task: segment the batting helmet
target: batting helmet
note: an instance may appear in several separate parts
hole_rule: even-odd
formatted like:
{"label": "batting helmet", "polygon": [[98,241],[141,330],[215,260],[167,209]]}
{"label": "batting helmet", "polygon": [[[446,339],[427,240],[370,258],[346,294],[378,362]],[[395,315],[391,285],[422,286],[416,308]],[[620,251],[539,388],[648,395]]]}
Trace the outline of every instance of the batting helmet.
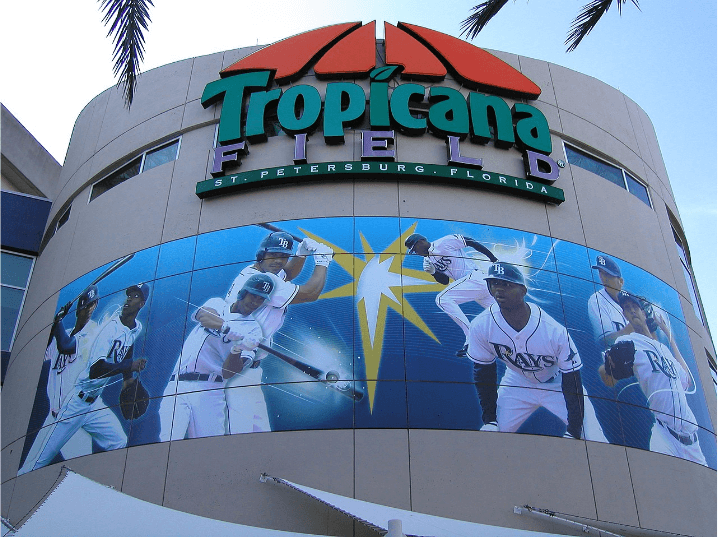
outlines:
{"label": "batting helmet", "polygon": [[262,297],[266,300],[268,300],[274,288],[274,282],[272,278],[266,274],[256,274],[249,277],[246,281],[238,294],[238,300],[241,300],[248,293]]}
{"label": "batting helmet", "polygon": [[526,287],[524,276],[520,270],[514,265],[504,262],[496,262],[489,267],[488,274],[485,280],[501,280],[511,282]]}
{"label": "batting helmet", "polygon": [[90,285],[81,295],[78,301],[78,309],[84,308],[90,304],[98,301],[99,295],[99,291],[96,285]]}
{"label": "batting helmet", "polygon": [[139,291],[143,297],[143,301],[146,302],[149,297],[150,293],[150,289],[147,283],[140,283],[131,286],[126,289],[126,293],[128,296],[130,292],[135,291]]}
{"label": "batting helmet", "polygon": [[293,239],[288,233],[282,232],[272,232],[262,240],[256,253],[257,261],[262,261],[266,252],[272,252],[283,253],[291,256],[293,252]]}
{"label": "batting helmet", "polygon": [[404,243],[407,248],[407,254],[412,254],[417,243],[421,240],[427,240],[425,236],[415,233],[408,236]]}
{"label": "batting helmet", "polygon": [[632,294],[622,289],[617,295],[617,299],[618,303],[622,306],[628,302],[632,302],[643,309],[645,309],[644,302],[641,297]]}

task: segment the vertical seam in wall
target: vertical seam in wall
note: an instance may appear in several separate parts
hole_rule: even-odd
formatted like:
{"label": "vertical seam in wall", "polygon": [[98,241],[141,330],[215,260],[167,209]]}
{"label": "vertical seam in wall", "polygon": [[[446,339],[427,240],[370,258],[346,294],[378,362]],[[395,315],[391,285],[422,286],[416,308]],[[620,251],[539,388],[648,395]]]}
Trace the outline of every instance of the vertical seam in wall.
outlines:
{"label": "vertical seam in wall", "polygon": [[636,494],[631,472],[630,462],[627,451],[628,451],[627,447],[623,447],[626,459],[628,471],[629,479],[631,484],[631,488],[633,496],[634,502],[637,518],[639,528],[642,527],[640,519],[640,514],[637,503]]}
{"label": "vertical seam in wall", "polygon": [[[120,487],[120,492],[122,492],[124,488],[124,481],[125,475],[127,468],[127,464],[129,453],[130,446],[126,446],[125,449],[125,455],[123,467],[121,480]],[[131,435],[132,426],[133,422],[130,422],[130,433]],[[129,441],[129,436],[128,439]]]}
{"label": "vertical seam in wall", "polygon": [[596,520],[600,520],[596,498],[594,483],[591,468],[590,458],[588,450],[588,444],[586,440],[583,440],[586,453],[586,457],[588,468],[589,474],[589,478],[591,485],[594,507],[596,515]]}
{"label": "vertical seam in wall", "polygon": [[[169,461],[171,453],[171,448],[173,443],[170,439],[168,447],[166,463],[165,474],[163,482],[162,498],[161,503],[162,506],[165,506],[165,498],[166,494],[167,480],[169,465]],[[174,408],[173,410],[173,422],[174,420]]]}

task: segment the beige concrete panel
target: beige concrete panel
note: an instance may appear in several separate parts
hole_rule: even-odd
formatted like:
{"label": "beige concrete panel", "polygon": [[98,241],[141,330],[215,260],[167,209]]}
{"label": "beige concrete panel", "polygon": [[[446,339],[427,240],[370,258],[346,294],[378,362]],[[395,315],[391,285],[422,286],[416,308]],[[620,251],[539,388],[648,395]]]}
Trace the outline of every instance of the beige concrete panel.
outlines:
{"label": "beige concrete panel", "polygon": [[400,217],[446,219],[448,214],[454,220],[501,226],[546,235],[550,235],[545,205],[539,202],[517,200],[521,204],[519,211],[516,197],[512,195],[470,188],[419,183],[400,182],[399,187]]}
{"label": "beige concrete panel", "polygon": [[164,506],[218,519],[269,528],[310,533],[323,533],[329,512],[317,502],[276,483],[260,483],[259,478],[261,473],[283,478],[300,484],[351,497],[353,493],[353,431],[349,430],[262,433],[216,437],[172,442],[169,454]]}
{"label": "beige concrete panel", "polygon": [[3,517],[8,518],[9,509],[12,496],[14,490],[15,482],[15,478],[3,483],[0,492],[0,513]]}
{"label": "beige concrete panel", "polygon": [[132,447],[127,449],[127,458],[120,491],[129,495],[155,504],[162,505],[170,442],[165,442]]}
{"label": "beige concrete panel", "polygon": [[408,430],[370,430],[356,429],[355,434],[355,498],[362,500],[402,509],[411,510],[409,461]]}
{"label": "beige concrete panel", "polygon": [[[682,222],[671,186],[660,183],[660,178],[651,171],[650,177],[653,177],[653,183],[661,186],[657,189],[654,189],[653,193],[657,193],[660,199],[673,214],[681,225],[682,228]],[[658,207],[658,203],[654,203],[654,207]]]}
{"label": "beige concrete panel", "polygon": [[[529,103],[537,107],[539,103],[545,103],[553,106],[557,106],[556,98],[551,78],[551,74],[548,62],[522,56],[518,57],[521,72],[541,88],[541,93],[537,100]],[[550,121],[548,125],[553,125]],[[558,126],[553,127],[558,130]]]}
{"label": "beige concrete panel", "polygon": [[185,105],[182,120],[182,130],[185,131],[189,129],[210,124],[215,125],[215,112],[214,107],[211,106],[206,109],[202,106],[199,99],[191,100]]}
{"label": "beige concrete panel", "polygon": [[398,197],[399,189],[397,181],[388,181],[379,180],[375,181],[354,181],[354,216],[398,216],[399,212],[399,206]]}
{"label": "beige concrete panel", "polygon": [[223,53],[222,70],[228,67],[237,61],[247,56],[256,51],[266,47],[268,45],[259,45],[257,46],[252,46],[239,49],[230,50]]}
{"label": "beige concrete panel", "polygon": [[576,166],[570,166],[587,244],[590,247],[620,258],[639,266],[663,280],[673,281],[672,269],[664,262],[668,253],[656,213],[641,201],[627,191],[603,178]]}
{"label": "beige concrete panel", "polygon": [[16,478],[13,493],[7,513],[7,517],[13,525],[17,526],[42,499],[51,489],[60,475],[62,464],[55,464],[25,474]]}
{"label": "beige concrete panel", "polygon": [[511,66],[515,69],[519,71],[521,70],[520,59],[518,55],[512,53],[490,49],[483,49]]}
{"label": "beige concrete panel", "polygon": [[624,168],[639,179],[643,179],[644,163],[637,153],[608,132],[585,120],[565,110],[559,109],[559,114],[564,135],[568,143],[573,143],[579,147],[607,160],[613,164]]}
{"label": "beige concrete panel", "polygon": [[[655,169],[653,157],[644,128],[640,111],[640,107],[632,100],[626,96],[624,96],[625,103],[629,114],[629,118],[633,127],[635,133],[638,146],[638,153],[641,157],[651,169]],[[649,135],[655,135],[652,131]]]}
{"label": "beige concrete panel", "polygon": [[[330,145],[325,143],[323,133],[319,130],[307,138],[307,156],[308,164],[324,162],[339,162],[356,160],[360,160],[361,148],[360,133],[345,130],[345,144]],[[291,165],[293,162],[293,155],[295,139],[282,135],[276,138],[286,138],[282,142],[281,151],[282,157],[279,162],[287,162]],[[289,149],[286,146],[288,141],[290,145]]]}
{"label": "beige concrete panel", "polygon": [[[85,206],[77,213],[78,223],[69,257],[74,261],[68,265],[65,274],[65,281],[71,281],[95,268],[129,253],[141,250],[160,243],[165,216],[170,181],[174,162],[159,166],[132,178],[109,190]],[[133,200],[140,202],[133,205]]]}
{"label": "beige concrete panel", "polygon": [[109,143],[98,150],[93,160],[93,165],[91,169],[91,175],[96,182],[119,167],[125,164],[145,150],[169,139],[180,132],[184,106],[178,106],[167,110],[120,134]]}
{"label": "beige concrete panel", "polygon": [[[684,295],[680,294],[679,298],[686,323],[691,332],[698,334],[704,333],[704,327],[701,322],[696,316],[694,312],[692,303],[690,299]],[[700,359],[705,355],[704,351],[697,355],[698,359]],[[683,288],[687,285],[684,282]],[[685,278],[681,279],[685,282]]]}
{"label": "beige concrete panel", "polygon": [[193,58],[190,83],[186,100],[189,101],[201,98],[203,92],[206,85],[210,82],[220,79],[219,72],[223,69],[222,64],[224,53],[223,52]]}
{"label": "beige concrete panel", "polygon": [[[594,78],[551,63],[550,70],[558,107],[575,115],[607,132],[634,151],[638,151],[638,146],[634,131],[630,121],[624,95],[614,88]],[[581,135],[575,138],[582,139]]]}
{"label": "beige concrete panel", "polygon": [[[543,436],[463,431],[410,430],[411,478],[412,510],[419,512],[480,523],[542,531],[535,520],[513,514],[513,507],[527,505],[549,509],[562,513],[596,520],[596,516],[585,442]],[[538,456],[542,464],[535,463]]]}
{"label": "beige concrete panel", "polygon": [[[69,468],[73,471],[87,478],[109,487],[112,487],[117,490],[121,490],[123,477],[126,467],[127,449],[123,448],[72,459],[64,463]],[[53,465],[59,468],[61,464]]]}
{"label": "beige concrete panel", "polygon": [[47,225],[51,225],[52,221],[59,212],[65,210],[64,204],[68,199],[72,198],[72,205],[87,203],[87,197],[80,196],[78,190],[81,190],[89,182],[94,156],[85,161],[80,167],[58,190],[56,197],[49,215]]}
{"label": "beige concrete panel", "polygon": [[[546,211],[549,222],[550,237],[579,244],[586,244],[586,239],[581,220],[581,214],[574,186],[571,168],[567,166],[561,169],[559,179],[552,185],[564,191],[565,201],[559,205],[545,204]],[[558,154],[557,150],[564,152],[559,140],[554,137],[554,152],[551,157],[556,160],[565,159],[563,155]]]}
{"label": "beige concrete panel", "polygon": [[644,110],[639,107],[638,110],[638,114],[641,119],[644,133],[646,137],[647,143],[651,152],[653,165],[654,166],[653,170],[666,185],[670,184],[667,171],[665,165],[662,154],[654,127],[650,119]]}
{"label": "beige concrete panel", "polygon": [[[0,455],[1,461],[1,471],[2,475],[1,480],[3,484],[8,481],[16,477],[19,466],[25,439],[24,437],[14,441],[3,448]],[[5,516],[6,511],[3,507],[3,516]]]}
{"label": "beige concrete panel", "polygon": [[203,200],[199,232],[203,233],[216,230],[257,223],[302,218],[316,218],[332,216],[351,216],[353,208],[353,185],[351,181],[333,182],[325,182],[290,184],[271,188],[260,188],[220,197]]}
{"label": "beige concrete panel", "polygon": [[669,456],[636,449],[628,448],[627,453],[638,510],[641,528],[693,536],[716,536],[716,472],[700,465]]}
{"label": "beige concrete panel", "polygon": [[[249,154],[241,158],[241,164],[238,168],[228,169],[226,173],[240,173],[254,170],[284,166],[293,166],[294,146],[295,138],[283,134],[268,138],[267,142],[252,143],[248,144]],[[319,144],[324,145],[323,140],[316,134],[307,141],[307,154],[310,162],[314,161],[312,149],[314,145]],[[208,160],[206,175],[203,179],[207,179],[211,177],[210,173],[213,162],[213,150],[211,140],[206,149],[210,151],[210,156]]]}
{"label": "beige concrete panel", "polygon": [[595,442],[586,442],[598,520],[631,526],[638,526],[639,524],[627,456],[623,447]]}
{"label": "beige concrete panel", "polygon": [[[7,370],[3,387],[2,424],[2,438],[3,448],[15,441],[24,437],[27,431],[43,362],[44,354],[47,345],[49,330],[45,330],[35,337],[16,355]],[[41,427],[41,422],[37,424],[37,428]],[[6,480],[5,475],[1,479]]]}
{"label": "beige concrete panel", "polygon": [[173,170],[162,236],[162,243],[196,234],[198,229],[201,207],[201,201],[195,194],[196,183],[208,177],[207,172],[208,162],[212,157],[209,149],[212,145],[214,134],[214,126],[208,126],[203,128],[190,131],[183,134],[179,156]]}
{"label": "beige concrete panel", "polygon": [[[107,111],[98,138],[97,149],[102,148],[123,134],[159,115],[184,104],[186,100],[192,68],[192,59],[187,59],[159,67],[142,73],[138,78],[134,101],[129,111],[125,106],[123,92],[115,87],[111,90],[107,107]],[[170,128],[163,132],[172,132]]]}
{"label": "beige concrete panel", "polygon": [[56,308],[58,296],[55,294],[45,301],[35,311],[24,310],[21,318],[17,335],[13,345],[13,352],[10,358],[8,368],[14,363],[17,355],[41,332],[45,332],[45,338],[49,337],[49,330],[53,320]]}
{"label": "beige concrete panel", "polygon": [[110,90],[106,90],[95,98],[85,107],[76,120],[57,189],[64,187],[69,178],[74,175],[80,167],[87,163],[94,154],[109,96]]}
{"label": "beige concrete panel", "polygon": [[697,333],[690,329],[688,332],[695,357],[695,361],[699,372],[699,379],[703,388],[704,398],[711,418],[711,422],[714,432],[718,427],[717,409],[718,403],[716,397],[710,396],[705,398],[705,394],[711,394],[710,388],[713,384],[712,374],[706,356],[706,350],[715,358],[716,356],[710,338],[705,330]]}

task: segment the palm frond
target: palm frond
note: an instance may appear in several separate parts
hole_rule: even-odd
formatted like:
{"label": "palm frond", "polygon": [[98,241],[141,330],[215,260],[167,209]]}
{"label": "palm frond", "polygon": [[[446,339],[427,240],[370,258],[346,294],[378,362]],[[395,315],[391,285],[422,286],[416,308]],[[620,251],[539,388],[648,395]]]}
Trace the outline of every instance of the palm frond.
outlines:
{"label": "palm frond", "polygon": [[101,4],[100,9],[104,14],[102,22],[106,26],[110,25],[107,37],[111,36],[114,45],[113,58],[114,62],[113,73],[118,79],[117,88],[122,87],[127,108],[129,109],[133,101],[138,76],[140,72],[140,65],[144,58],[144,31],[146,31],[151,20],[149,14],[149,6],[153,6],[152,0],[98,0]]}
{"label": "palm frond", "polygon": [[486,25],[504,6],[509,0],[487,0],[471,8],[474,12],[461,23],[461,36],[465,35],[469,39],[474,39]]}
{"label": "palm frond", "polygon": [[[573,51],[580,43],[593,29],[601,18],[611,7],[613,0],[593,0],[582,7],[582,10],[572,22],[570,30],[565,42],[568,45],[567,52]],[[617,0],[619,15],[621,12],[622,6],[627,0]],[[640,10],[638,0],[631,0],[634,5]]]}

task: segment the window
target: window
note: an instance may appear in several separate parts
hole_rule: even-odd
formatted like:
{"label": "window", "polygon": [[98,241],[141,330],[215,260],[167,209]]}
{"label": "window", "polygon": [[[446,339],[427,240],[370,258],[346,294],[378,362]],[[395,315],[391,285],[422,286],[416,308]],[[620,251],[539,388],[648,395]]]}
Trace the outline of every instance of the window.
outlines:
{"label": "window", "polygon": [[690,269],[690,265],[685,244],[676,228],[672,224],[672,228],[677,250],[681,263],[684,275],[690,295],[691,301],[696,315],[704,325],[705,322],[700,309],[700,304],[696,290],[695,285]]}
{"label": "window", "polygon": [[711,354],[705,349],[707,359],[711,373],[712,379],[713,380],[714,388],[718,390],[718,368],[715,360]]}
{"label": "window", "polygon": [[142,154],[96,183],[92,187],[90,194],[89,203],[104,193],[125,181],[143,172],[177,159],[179,150],[180,138],[173,141],[151,149]]}
{"label": "window", "polygon": [[33,257],[2,251],[1,264],[1,279],[2,291],[0,296],[1,306],[1,325],[0,342],[2,351],[10,351],[25,297],[25,293],[34,263]]}
{"label": "window", "polygon": [[66,223],[69,219],[71,208],[71,206],[66,209],[66,210],[59,218],[55,227],[55,231],[56,231]]}
{"label": "window", "polygon": [[650,207],[652,207],[648,191],[645,185],[640,182],[622,169],[612,165],[584,152],[566,144],[564,144],[567,159],[569,163],[589,171],[604,178],[626,190],[638,198]]}

